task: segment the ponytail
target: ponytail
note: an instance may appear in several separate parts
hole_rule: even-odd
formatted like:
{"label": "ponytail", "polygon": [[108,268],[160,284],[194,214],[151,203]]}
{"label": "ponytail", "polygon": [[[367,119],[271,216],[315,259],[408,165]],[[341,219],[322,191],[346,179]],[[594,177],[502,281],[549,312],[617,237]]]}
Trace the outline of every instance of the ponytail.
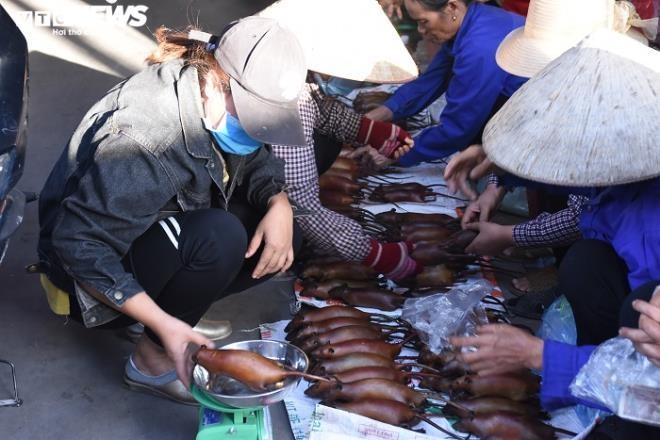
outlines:
{"label": "ponytail", "polygon": [[[191,26],[182,31],[174,30],[161,26],[156,31],[155,35],[158,45],[154,51],[146,58],[146,62],[150,65],[162,63],[173,60],[182,59],[185,65],[195,67],[198,73],[201,88],[204,84],[204,80],[209,72],[214,72],[218,75],[220,82],[226,84],[228,81],[228,75],[222,70],[213,54],[218,42],[218,37],[208,34],[203,33]],[[207,41],[201,41],[194,36],[204,35],[209,37]]]}

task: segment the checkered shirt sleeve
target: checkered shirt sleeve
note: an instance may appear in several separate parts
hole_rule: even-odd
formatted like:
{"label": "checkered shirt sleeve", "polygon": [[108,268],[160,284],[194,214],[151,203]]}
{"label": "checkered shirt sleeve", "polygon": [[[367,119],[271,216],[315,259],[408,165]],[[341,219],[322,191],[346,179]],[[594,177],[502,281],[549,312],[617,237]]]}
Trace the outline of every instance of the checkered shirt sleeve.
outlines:
{"label": "checkered shirt sleeve", "polygon": [[568,207],[556,213],[552,214],[546,212],[542,213],[534,219],[527,222],[514,226],[513,231],[513,239],[516,246],[523,247],[561,246],[570,244],[581,238],[581,232],[579,228],[579,219],[582,209],[588,198],[583,196],[570,195],[568,199]]}
{"label": "checkered shirt sleeve", "polygon": [[332,97],[327,96],[322,94],[317,85],[313,84],[309,84],[308,90],[318,109],[317,116],[314,126],[318,131],[335,139],[343,143],[350,144],[355,144],[358,134],[362,116],[351,108]]}
{"label": "checkered shirt sleeve", "polygon": [[500,186],[500,179],[495,173],[491,172],[486,176],[486,184],[487,186],[492,185]]}
{"label": "checkered shirt sleeve", "polygon": [[321,204],[319,198],[319,183],[315,160],[313,137],[313,130],[320,117],[320,111],[316,102],[311,95],[309,86],[303,93],[299,101],[299,109],[307,142],[304,147],[276,145],[271,146],[274,154],[285,161],[285,174],[289,197],[298,207],[312,211],[314,215],[302,216],[296,219],[303,232],[304,237],[325,253],[336,254],[349,261],[364,261],[370,249],[369,238],[358,223],[346,217],[325,208]]}

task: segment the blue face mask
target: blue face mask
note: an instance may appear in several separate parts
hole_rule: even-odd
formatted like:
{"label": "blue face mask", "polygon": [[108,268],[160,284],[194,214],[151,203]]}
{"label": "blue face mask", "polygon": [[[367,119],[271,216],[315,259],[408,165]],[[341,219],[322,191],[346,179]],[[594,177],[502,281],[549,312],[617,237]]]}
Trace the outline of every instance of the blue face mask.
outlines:
{"label": "blue face mask", "polygon": [[205,128],[210,132],[214,140],[220,149],[227,153],[238,155],[247,155],[252,153],[264,145],[263,143],[251,138],[245,131],[240,124],[239,120],[234,116],[227,112],[221,121],[217,129],[211,128],[206,119],[203,120]]}
{"label": "blue face mask", "polygon": [[325,80],[317,73],[314,74],[315,81],[323,93],[327,96],[347,96],[355,89],[361,86],[361,82],[341,78],[331,77],[327,80]]}

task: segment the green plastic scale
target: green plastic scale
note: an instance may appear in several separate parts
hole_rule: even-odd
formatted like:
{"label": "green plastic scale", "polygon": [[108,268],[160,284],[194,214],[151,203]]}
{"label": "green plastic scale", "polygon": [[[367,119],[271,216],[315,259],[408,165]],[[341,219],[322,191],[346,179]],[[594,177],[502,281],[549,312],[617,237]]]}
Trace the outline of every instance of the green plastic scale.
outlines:
{"label": "green plastic scale", "polygon": [[262,440],[268,437],[265,433],[265,416],[263,407],[247,408],[237,408],[228,406],[205,394],[200,388],[193,383],[191,391],[196,400],[200,403],[199,424],[196,440]]}

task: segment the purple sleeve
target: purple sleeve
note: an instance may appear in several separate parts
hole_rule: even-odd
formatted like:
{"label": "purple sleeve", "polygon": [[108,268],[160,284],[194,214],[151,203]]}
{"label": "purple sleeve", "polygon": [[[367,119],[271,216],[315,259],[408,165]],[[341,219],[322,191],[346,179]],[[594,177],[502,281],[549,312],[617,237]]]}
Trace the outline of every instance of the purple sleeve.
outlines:
{"label": "purple sleeve", "polygon": [[540,399],[543,408],[549,411],[568,406],[580,404],[607,411],[608,409],[595,403],[576,398],[571,394],[569,386],[577,375],[581,368],[585,365],[596,346],[577,346],[550,340],[544,340],[542,382],[541,386]]}

